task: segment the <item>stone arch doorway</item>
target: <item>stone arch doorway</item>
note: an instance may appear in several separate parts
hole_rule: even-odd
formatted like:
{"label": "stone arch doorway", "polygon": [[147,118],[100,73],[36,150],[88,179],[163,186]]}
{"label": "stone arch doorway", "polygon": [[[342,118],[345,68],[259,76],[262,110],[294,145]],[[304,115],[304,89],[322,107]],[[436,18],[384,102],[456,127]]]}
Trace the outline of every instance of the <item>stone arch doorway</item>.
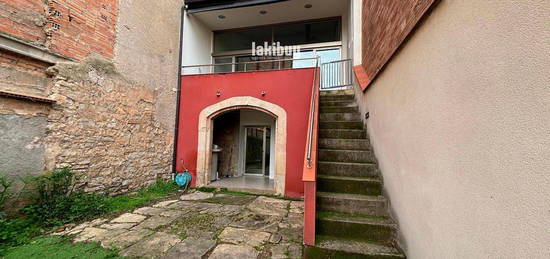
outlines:
{"label": "stone arch doorway", "polygon": [[207,107],[202,110],[199,115],[197,158],[197,186],[204,186],[209,184],[209,176],[211,165],[213,143],[214,119],[221,114],[236,110],[245,109],[258,111],[269,114],[275,119],[274,128],[273,128],[275,140],[274,147],[274,158],[270,165],[274,168],[274,190],[277,195],[284,195],[286,170],[286,155],[287,115],[285,110],[278,105],[252,97],[232,97]]}

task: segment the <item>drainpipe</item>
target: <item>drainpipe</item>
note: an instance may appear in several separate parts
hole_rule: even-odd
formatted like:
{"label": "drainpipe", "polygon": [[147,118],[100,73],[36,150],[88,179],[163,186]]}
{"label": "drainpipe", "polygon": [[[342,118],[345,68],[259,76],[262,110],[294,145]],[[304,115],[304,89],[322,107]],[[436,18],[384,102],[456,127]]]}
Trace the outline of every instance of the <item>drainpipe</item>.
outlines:
{"label": "drainpipe", "polygon": [[185,4],[181,9],[181,16],[180,31],[179,54],[178,71],[177,75],[178,75],[177,81],[176,106],[175,127],[174,132],[174,143],[173,147],[174,147],[172,167],[172,176],[174,177],[176,172],[177,160],[178,141],[179,131],[180,106],[180,100],[182,81],[181,71],[182,63],[182,55],[183,49],[182,51],[183,41],[184,26]]}

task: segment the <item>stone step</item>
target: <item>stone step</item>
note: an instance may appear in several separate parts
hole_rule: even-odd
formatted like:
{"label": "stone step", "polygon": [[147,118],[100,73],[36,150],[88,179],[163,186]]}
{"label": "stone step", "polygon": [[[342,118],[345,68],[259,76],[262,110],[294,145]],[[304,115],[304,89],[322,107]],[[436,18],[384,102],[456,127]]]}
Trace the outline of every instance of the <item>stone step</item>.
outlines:
{"label": "stone step", "polygon": [[354,194],[371,195],[375,196],[382,195],[382,186],[381,181],[377,178],[353,177],[332,176],[320,175],[317,178],[317,190],[322,192],[343,193]]}
{"label": "stone step", "polygon": [[374,163],[354,163],[332,162],[326,162],[318,161],[317,167],[319,175],[342,176],[357,177],[378,177],[379,173],[377,165]]}
{"label": "stone step", "polygon": [[321,106],[319,107],[319,111],[322,115],[322,113],[358,113],[358,109],[357,106],[347,106],[343,107],[337,106]]}
{"label": "stone step", "polygon": [[363,123],[360,121],[325,121],[319,123],[319,128],[322,129],[363,129]]}
{"label": "stone step", "polygon": [[346,99],[354,99],[354,91],[352,90],[334,90],[330,91],[321,91],[320,94],[320,99],[322,100],[334,98],[336,99],[344,97]]}
{"label": "stone step", "polygon": [[334,259],[338,258],[353,259],[402,259],[406,258],[405,255],[395,248],[394,247],[352,240],[321,236],[316,236],[316,246],[306,246],[304,249],[304,258],[309,259]]}
{"label": "stone step", "polygon": [[362,116],[358,113],[354,112],[355,113],[324,113],[320,114],[319,119],[320,122],[327,121],[360,121]]}
{"label": "stone step", "polygon": [[341,107],[357,106],[354,100],[352,99],[350,100],[320,100],[320,107],[330,106]]}
{"label": "stone step", "polygon": [[350,139],[362,139],[366,138],[366,132],[364,129],[360,130],[338,129],[320,129],[319,132],[319,137],[320,139],[327,138]]}
{"label": "stone step", "polygon": [[339,162],[360,163],[375,163],[376,161],[373,154],[371,150],[351,150],[329,149],[319,149],[318,152],[319,157],[318,158],[319,161],[330,162]]}
{"label": "stone step", "polygon": [[318,140],[318,148],[335,149],[360,150],[369,150],[370,148],[370,144],[368,140],[366,139],[335,139],[323,138]]}
{"label": "stone step", "polygon": [[396,234],[396,226],[388,217],[373,217],[362,215],[352,214],[336,213],[318,212],[316,219],[316,233],[320,235],[343,238],[348,238],[352,237],[355,240],[361,240],[383,245],[390,245],[392,244]]}
{"label": "stone step", "polygon": [[335,193],[317,192],[317,210],[322,211],[357,214],[363,214],[371,216],[387,216],[386,199],[381,196],[370,196],[354,194]]}

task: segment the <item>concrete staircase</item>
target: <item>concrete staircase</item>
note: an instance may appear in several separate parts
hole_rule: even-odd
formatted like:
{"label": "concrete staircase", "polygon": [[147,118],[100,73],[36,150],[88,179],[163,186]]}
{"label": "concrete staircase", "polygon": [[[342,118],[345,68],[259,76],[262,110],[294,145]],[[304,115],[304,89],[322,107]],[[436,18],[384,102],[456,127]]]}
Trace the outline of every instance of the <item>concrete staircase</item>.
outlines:
{"label": "concrete staircase", "polygon": [[316,246],[309,246],[305,248],[305,258],[405,258],[404,254],[394,246],[398,226],[388,216],[387,200],[382,196],[382,185],[379,175],[377,164],[357,108],[352,90],[321,92],[320,107],[317,193]]}

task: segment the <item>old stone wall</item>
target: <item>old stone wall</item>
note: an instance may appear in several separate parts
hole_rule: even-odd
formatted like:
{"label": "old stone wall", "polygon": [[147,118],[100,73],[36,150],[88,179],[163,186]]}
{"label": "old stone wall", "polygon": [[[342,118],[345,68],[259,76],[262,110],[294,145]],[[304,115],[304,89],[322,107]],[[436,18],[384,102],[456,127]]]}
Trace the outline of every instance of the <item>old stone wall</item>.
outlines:
{"label": "old stone wall", "polygon": [[[9,52],[0,44],[0,154],[0,173],[10,174],[13,178],[40,173],[60,166],[69,166],[83,177],[80,185],[84,190],[115,194],[133,191],[153,183],[157,177],[166,178],[170,176],[172,162],[176,103],[177,75],[179,52],[180,9],[183,3],[179,0],[153,1],[106,0],[89,1],[57,0],[12,0],[0,2],[0,38],[12,40],[74,63],[59,64],[45,63],[30,54]],[[5,91],[23,96],[36,96],[56,100],[55,104],[37,103],[29,100],[7,97]]]}
{"label": "old stone wall", "polygon": [[91,59],[81,64],[59,64],[49,69],[54,77],[50,97],[58,101],[52,107],[48,120],[47,136],[45,140],[46,150],[46,168],[69,166],[82,177],[81,186],[87,191],[107,193],[114,195],[134,190],[152,184],[156,178],[167,178],[171,177],[172,133],[163,127],[154,116],[157,99],[153,91],[147,89],[141,85],[125,78],[116,72],[113,64],[107,61],[98,59]]}

